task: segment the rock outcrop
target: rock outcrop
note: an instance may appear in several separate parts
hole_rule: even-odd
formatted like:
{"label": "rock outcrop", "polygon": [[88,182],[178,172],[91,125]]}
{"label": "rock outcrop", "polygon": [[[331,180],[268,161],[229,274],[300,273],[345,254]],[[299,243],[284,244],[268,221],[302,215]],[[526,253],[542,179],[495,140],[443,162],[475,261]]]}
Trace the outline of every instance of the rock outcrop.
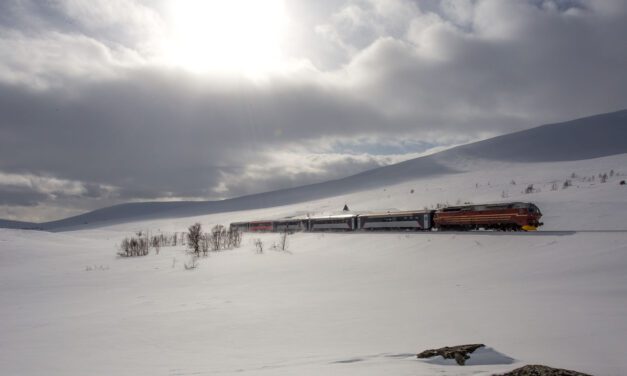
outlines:
{"label": "rock outcrop", "polygon": [[479,348],[484,347],[484,344],[470,344],[468,345],[462,345],[450,347],[442,347],[444,348],[426,350],[416,355],[420,359],[435,357],[433,356],[441,356],[445,359],[453,359],[460,365],[465,365],[466,360],[470,359],[469,355]]}
{"label": "rock outcrop", "polygon": [[516,369],[504,374],[497,376],[592,376],[579,372],[570,370],[553,368],[547,366],[539,365],[528,365]]}

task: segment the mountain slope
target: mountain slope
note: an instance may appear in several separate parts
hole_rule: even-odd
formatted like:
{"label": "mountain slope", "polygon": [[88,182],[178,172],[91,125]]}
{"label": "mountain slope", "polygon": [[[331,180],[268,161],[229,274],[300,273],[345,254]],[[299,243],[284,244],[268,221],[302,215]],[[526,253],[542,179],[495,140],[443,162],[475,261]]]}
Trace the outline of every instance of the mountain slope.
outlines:
{"label": "mountain slope", "polygon": [[[627,153],[627,110],[623,110],[560,123],[546,125],[454,148],[435,154],[367,171],[341,179],[305,186],[257,194],[219,201],[196,201],[129,203],[108,207],[65,219],[39,224],[27,224],[52,231],[56,231],[78,227],[98,225],[152,218],[182,217],[230,211],[258,209],[307,201],[400,183],[406,181],[460,172],[467,168],[459,161],[480,160],[519,162],[541,162],[582,160],[618,154]],[[10,227],[1,222],[0,227]]]}
{"label": "mountain slope", "polygon": [[489,139],[455,148],[454,152],[470,157],[521,162],[541,162],[583,160],[618,154],[627,153],[627,110],[587,117],[560,123],[546,125]]}
{"label": "mountain slope", "polygon": [[40,225],[36,223],[19,221],[5,220],[0,219],[0,228],[17,229],[35,229],[39,228]]}

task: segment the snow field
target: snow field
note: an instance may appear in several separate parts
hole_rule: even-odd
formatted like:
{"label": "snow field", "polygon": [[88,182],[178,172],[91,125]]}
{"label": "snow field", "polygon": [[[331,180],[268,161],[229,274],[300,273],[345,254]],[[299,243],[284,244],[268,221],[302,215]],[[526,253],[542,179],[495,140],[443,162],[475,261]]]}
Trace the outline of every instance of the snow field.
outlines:
{"label": "snow field", "polygon": [[[430,375],[436,373],[456,375],[485,374],[512,369],[524,363],[542,363],[602,375],[620,375],[627,370],[622,353],[627,333],[627,233],[579,233],[562,235],[477,233],[379,234],[296,234],[289,237],[289,252],[272,251],[256,254],[251,239],[260,237],[266,246],[279,239],[277,234],[246,234],[241,249],[214,253],[200,261],[199,268],[187,272],[182,265],[187,257],[182,247],[163,247],[160,254],[130,259],[116,259],[113,246],[120,233],[96,230],[59,234],[4,230],[0,232],[1,254],[0,368],[5,375],[154,374],[369,374]],[[427,348],[479,341],[516,360],[514,364],[487,364],[462,367],[428,363],[413,358],[414,353]]]}
{"label": "snow field", "polygon": [[[214,375],[219,374],[332,375],[488,375],[531,363],[574,369],[596,375],[627,375],[627,360],[622,356],[627,344],[627,188],[617,183],[626,178],[627,154],[591,160],[526,164],[450,158],[440,162],[458,171],[328,198],[263,209],[227,212],[194,217],[147,220],[99,227],[91,223],[78,230],[56,233],[0,229],[0,375]],[[337,213],[346,203],[354,211],[431,208],[438,203],[532,201],[544,212],[542,230],[563,230],[557,233],[394,233],[296,234],[289,237],[289,253],[269,250],[279,234],[245,234],[241,249],[212,253],[190,272],[182,266],[191,258],[182,247],[163,247],[158,255],[124,259],[116,257],[116,244],[136,231],[181,232],[198,220],[207,232],[214,224],[297,215]],[[461,367],[444,362],[416,360],[414,354],[428,348],[478,342],[490,346],[474,365]],[[620,174],[603,183],[582,179],[612,170]],[[267,251],[257,254],[252,240],[262,238]],[[562,189],[562,183],[576,173],[572,188]],[[521,193],[529,183],[540,189],[531,194]],[[560,189],[550,190],[556,180]]]}

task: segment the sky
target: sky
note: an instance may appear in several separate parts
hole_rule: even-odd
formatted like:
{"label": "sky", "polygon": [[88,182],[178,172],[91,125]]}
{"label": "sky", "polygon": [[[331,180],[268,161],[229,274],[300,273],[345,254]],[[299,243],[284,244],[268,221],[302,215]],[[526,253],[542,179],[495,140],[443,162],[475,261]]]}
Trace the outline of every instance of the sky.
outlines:
{"label": "sky", "polygon": [[621,0],[222,0],[5,0],[0,3],[0,218],[30,221],[52,220],[119,203],[154,200],[214,200],[335,179],[456,145],[545,124],[627,108],[627,2]]}

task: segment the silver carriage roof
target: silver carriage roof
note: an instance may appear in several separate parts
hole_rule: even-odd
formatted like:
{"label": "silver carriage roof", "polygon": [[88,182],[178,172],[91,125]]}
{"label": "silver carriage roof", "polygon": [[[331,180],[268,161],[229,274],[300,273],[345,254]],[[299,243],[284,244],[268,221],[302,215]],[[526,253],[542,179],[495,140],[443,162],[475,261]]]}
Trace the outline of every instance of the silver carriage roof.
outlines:
{"label": "silver carriage roof", "polygon": [[501,207],[516,208],[527,208],[536,205],[528,202],[504,202],[502,203],[475,204],[449,206],[439,209],[444,211],[451,210],[459,210],[469,208],[487,208],[485,209]]}
{"label": "silver carriage roof", "polygon": [[379,217],[400,216],[405,216],[417,214],[421,215],[430,213],[434,210],[407,210],[405,211],[393,211],[379,212],[375,212],[359,214],[360,217]]}

